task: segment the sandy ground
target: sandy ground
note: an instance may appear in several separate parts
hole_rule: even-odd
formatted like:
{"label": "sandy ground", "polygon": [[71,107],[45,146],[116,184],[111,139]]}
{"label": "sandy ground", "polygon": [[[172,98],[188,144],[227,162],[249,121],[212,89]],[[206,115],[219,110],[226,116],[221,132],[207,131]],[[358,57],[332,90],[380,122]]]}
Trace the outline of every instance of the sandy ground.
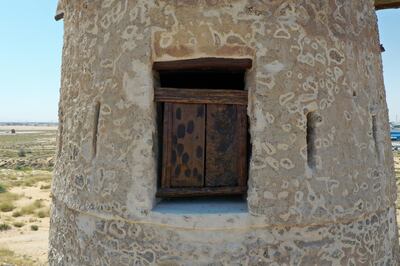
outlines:
{"label": "sandy ground", "polygon": [[[12,227],[11,230],[0,232],[0,247],[14,251],[18,255],[31,257],[31,259],[36,261],[38,265],[47,265],[49,221],[49,217],[42,218],[38,218],[32,215],[13,218],[11,212],[1,214],[3,218],[7,219],[7,216],[13,219],[13,222],[22,222],[26,225],[20,228]],[[16,187],[10,190],[10,192],[25,196],[15,202],[17,207],[22,207],[34,202],[36,200],[42,200],[44,207],[49,207],[50,203],[50,190],[48,189],[44,190],[39,188],[41,185],[45,185],[46,183],[39,182],[37,186],[33,187]],[[38,231],[32,231],[30,225],[36,225],[39,227]]]}
{"label": "sandy ground", "polygon": [[[14,251],[16,255],[24,256],[28,256],[37,262],[37,265],[47,265],[48,243],[48,226],[43,228],[38,231],[22,232],[17,234],[10,233],[1,235],[0,244],[1,247]],[[48,221],[46,222],[48,225]]]}

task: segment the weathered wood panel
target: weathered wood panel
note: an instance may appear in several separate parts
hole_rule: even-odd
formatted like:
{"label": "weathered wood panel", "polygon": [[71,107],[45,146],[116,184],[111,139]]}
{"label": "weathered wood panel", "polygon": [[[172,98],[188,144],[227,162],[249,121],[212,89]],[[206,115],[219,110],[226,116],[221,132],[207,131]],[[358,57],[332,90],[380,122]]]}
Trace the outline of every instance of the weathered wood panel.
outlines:
{"label": "weathered wood panel", "polygon": [[221,90],[199,89],[184,89],[162,88],[156,88],[155,91],[155,101],[160,102],[185,103],[201,103],[210,104],[208,103],[217,104],[228,104],[247,105],[248,101],[248,92],[239,90]]}
{"label": "weathered wood panel", "polygon": [[207,153],[206,160],[206,173],[205,186],[210,187],[238,186],[241,178],[245,172],[244,170],[246,161],[241,159],[241,156],[246,159],[246,154],[241,153],[246,150],[246,135],[243,135],[243,127],[246,131],[246,117],[242,115],[243,109],[236,105],[219,105],[209,104],[207,106],[206,143],[206,149]]}
{"label": "weathered wood panel", "polygon": [[172,129],[169,134],[169,140],[165,141],[171,141],[169,155],[167,155],[170,161],[170,167],[169,171],[171,187],[179,188],[180,187],[202,187],[204,183],[204,153],[205,137],[204,133],[205,129],[205,106],[202,104],[171,104],[169,111],[169,115],[172,121]]}

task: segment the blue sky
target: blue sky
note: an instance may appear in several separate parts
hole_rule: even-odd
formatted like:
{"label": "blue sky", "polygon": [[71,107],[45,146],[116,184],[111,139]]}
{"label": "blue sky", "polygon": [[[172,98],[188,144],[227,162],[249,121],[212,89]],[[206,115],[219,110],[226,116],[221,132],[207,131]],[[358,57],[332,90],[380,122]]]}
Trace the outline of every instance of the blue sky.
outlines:
{"label": "blue sky", "polygon": [[11,1],[1,1],[0,8],[0,121],[57,121],[58,103],[59,93],[63,27],[62,22],[55,22],[54,18],[57,2],[56,0],[27,0],[19,1],[13,0]]}
{"label": "blue sky", "polygon": [[390,120],[393,121],[400,121],[400,9],[392,10],[384,10],[378,11],[378,20],[381,42],[386,50],[382,55],[387,102],[388,103]]}
{"label": "blue sky", "polygon": [[[29,0],[15,1],[2,1],[0,7],[0,122],[15,121],[23,122],[28,121],[42,122],[57,121],[57,109],[59,94],[63,25],[61,21],[57,22],[53,19],[56,7],[56,0],[43,0],[37,1]],[[400,10],[386,10],[378,12],[381,41],[387,51],[383,53],[384,73],[390,117],[393,122],[396,118],[400,119]]]}

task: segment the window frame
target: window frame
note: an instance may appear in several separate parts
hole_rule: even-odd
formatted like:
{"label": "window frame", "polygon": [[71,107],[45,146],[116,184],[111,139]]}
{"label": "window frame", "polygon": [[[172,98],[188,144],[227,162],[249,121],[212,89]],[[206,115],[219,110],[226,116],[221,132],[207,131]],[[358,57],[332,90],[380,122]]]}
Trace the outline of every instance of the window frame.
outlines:
{"label": "window frame", "polygon": [[[163,157],[159,161],[160,167],[159,175],[160,180],[156,195],[163,198],[174,197],[215,196],[244,195],[247,191],[248,169],[248,121],[247,117],[248,91],[244,90],[197,89],[189,88],[166,88],[156,87],[154,90],[154,99],[157,104],[162,104],[164,108],[158,108],[162,113],[162,121],[158,122],[163,126],[158,139],[163,142],[159,146],[161,151],[158,155]],[[173,116],[171,108],[172,104],[202,104],[206,106],[209,104],[216,105],[235,105],[238,119],[238,124],[236,134],[238,134],[238,145],[237,149],[239,153],[236,157],[240,166],[238,166],[237,181],[237,186],[229,186],[207,187],[204,181],[203,187],[172,187],[171,184],[170,154],[172,150],[172,124]],[[199,59],[195,59],[164,62],[155,62],[153,66],[154,70],[180,71],[195,70],[214,70],[245,71],[252,66],[252,61],[249,59],[238,59],[203,58]],[[206,168],[206,162],[204,162],[204,172]],[[205,157],[207,152],[204,148]]]}

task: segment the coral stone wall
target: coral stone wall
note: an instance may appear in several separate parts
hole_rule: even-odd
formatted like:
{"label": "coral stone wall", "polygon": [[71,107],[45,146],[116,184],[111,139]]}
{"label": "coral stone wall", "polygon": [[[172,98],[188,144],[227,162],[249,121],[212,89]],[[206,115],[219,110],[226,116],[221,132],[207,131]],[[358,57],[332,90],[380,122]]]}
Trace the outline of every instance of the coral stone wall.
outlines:
{"label": "coral stone wall", "polygon": [[[295,0],[256,1],[252,0],[156,0],[101,0],[60,1],[59,7],[64,11],[65,28],[61,87],[59,152],[53,182],[53,202],[50,237],[50,265],[395,265],[399,263],[395,208],[396,189],[389,135],[389,129],[375,11],[371,0]],[[252,58],[253,66],[246,76],[246,88],[249,92],[249,114],[252,151],[249,174],[248,212],[213,214],[190,213],[186,214],[156,212],[157,156],[156,110],[154,100],[152,62],[201,57]],[[317,118],[314,127],[312,164],[307,159],[307,116],[311,113]]]}

